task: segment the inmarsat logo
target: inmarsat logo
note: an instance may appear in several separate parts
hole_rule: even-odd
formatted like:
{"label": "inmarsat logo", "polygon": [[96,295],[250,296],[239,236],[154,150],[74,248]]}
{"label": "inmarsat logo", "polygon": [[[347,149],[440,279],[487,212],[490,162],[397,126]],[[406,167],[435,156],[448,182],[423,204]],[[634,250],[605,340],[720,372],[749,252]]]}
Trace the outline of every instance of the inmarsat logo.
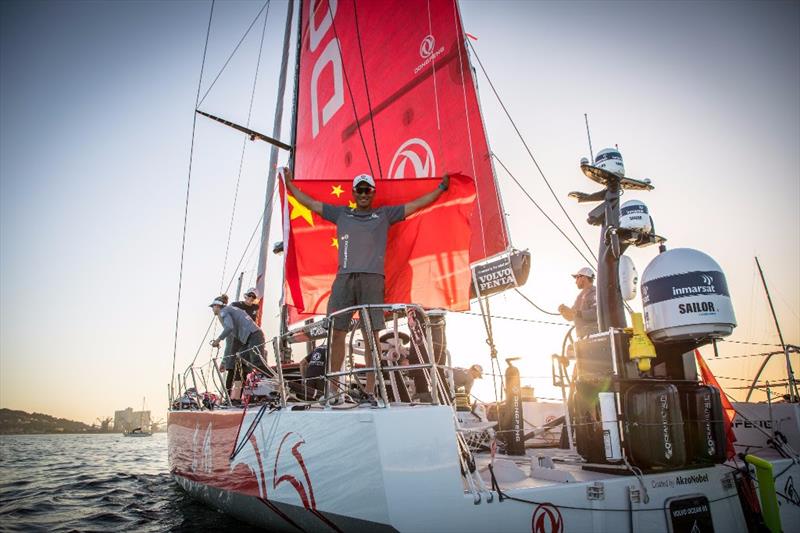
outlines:
{"label": "inmarsat logo", "polygon": [[703,274],[701,277],[702,280],[705,285],[712,285],[714,280],[713,279],[712,277],[706,274]]}
{"label": "inmarsat logo", "polygon": [[432,54],[434,50],[435,44],[435,40],[432,35],[428,35],[421,42],[419,50],[420,56],[424,59],[428,58]]}
{"label": "inmarsat logo", "polygon": [[389,179],[395,179],[429,177],[436,175],[436,169],[434,156],[431,147],[423,140],[419,138],[413,138],[406,141],[399,147],[394,156],[391,163],[388,175]]}

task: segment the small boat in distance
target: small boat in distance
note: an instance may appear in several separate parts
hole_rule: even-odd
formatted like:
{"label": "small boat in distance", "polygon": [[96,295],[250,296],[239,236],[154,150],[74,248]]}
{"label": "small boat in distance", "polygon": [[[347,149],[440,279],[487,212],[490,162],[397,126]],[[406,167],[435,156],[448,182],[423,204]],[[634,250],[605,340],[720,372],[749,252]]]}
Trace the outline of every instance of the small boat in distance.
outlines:
{"label": "small boat in distance", "polygon": [[127,437],[150,437],[154,434],[149,431],[144,431],[141,427],[137,427],[130,431],[123,432],[123,435]]}

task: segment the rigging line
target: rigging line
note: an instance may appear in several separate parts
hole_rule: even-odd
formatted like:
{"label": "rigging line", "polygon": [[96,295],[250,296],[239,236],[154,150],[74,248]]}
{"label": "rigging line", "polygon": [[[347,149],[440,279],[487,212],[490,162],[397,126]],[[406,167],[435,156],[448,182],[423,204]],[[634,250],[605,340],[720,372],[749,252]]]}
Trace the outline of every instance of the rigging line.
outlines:
{"label": "rigging line", "polygon": [[197,102],[195,108],[197,109],[205,100],[211,90],[222,74],[237,51],[261,15],[265,8],[269,5],[271,0],[267,0],[261,8],[239,41],[208,88],[201,99]]}
{"label": "rigging line", "polygon": [[549,312],[543,309],[537,305],[525,295],[516,287],[514,289],[518,294],[535,308],[541,312],[548,315],[555,316],[561,316],[560,313]]}
{"label": "rigging line", "polygon": [[711,358],[707,360],[707,362],[741,358],[754,357],[774,355],[783,354],[783,351],[775,351],[773,352],[765,352],[759,353],[738,355],[718,357]]}
{"label": "rigging line", "polygon": [[383,177],[379,151],[376,134],[376,128],[373,115],[373,108],[372,108],[368,81],[366,72],[364,56],[357,13],[356,0],[353,0],[353,5],[354,15],[356,34],[359,51],[367,101],[374,144],[379,176],[382,180]]}
{"label": "rigging line", "polygon": [[[491,316],[496,319],[518,321],[548,325],[551,325],[567,327],[571,327],[571,324],[564,323],[560,322],[555,322],[545,321],[515,317],[511,317],[495,315]],[[454,311],[457,313],[467,315],[478,316],[482,316],[478,313],[467,311]]]}
{"label": "rigging line", "polygon": [[[192,168],[194,143],[196,130],[197,114],[193,112],[193,118],[188,170],[182,235],[178,286],[177,295],[176,314],[171,382],[170,386],[174,389],[175,371],[180,311],[180,306],[182,287],[182,281],[185,252],[185,248],[187,229],[189,200]],[[210,32],[211,25],[213,17],[214,4],[214,0],[212,0],[203,53],[199,78],[195,106],[196,110],[201,88]]]}
{"label": "rigging line", "polygon": [[332,26],[336,40],[339,53],[342,64],[342,69],[343,75],[348,91],[353,110],[353,117],[356,123],[358,129],[359,135],[368,165],[370,170],[370,174],[374,176],[374,172],[369,154],[361,127],[351,86],[344,62],[344,57],[342,51],[341,43],[336,26],[335,17],[332,13],[331,5],[331,1],[327,0],[328,6],[328,14],[331,18]]}
{"label": "rigging line", "polygon": [[[234,273],[227,285],[222,291],[226,293],[233,283],[237,275],[236,273],[241,265],[248,250],[259,228],[260,228],[263,217],[263,213],[262,213],[248,241],[236,267],[234,269]],[[205,344],[208,334],[213,324],[215,329],[215,317],[213,317],[199,345],[190,365],[190,368],[195,362]]]}
{"label": "rigging line", "polygon": [[[244,157],[248,140],[248,136],[244,136],[243,141],[238,172],[236,183],[227,239],[222,272],[220,280],[220,292],[224,282],[234,221],[238,199],[238,195],[242,173]],[[256,90],[266,28],[268,19],[269,9],[269,1],[265,13],[258,56],[254,76],[250,98],[246,125],[249,129],[251,119],[255,93]]]}
{"label": "rigging line", "polygon": [[519,187],[526,196],[540,212],[574,248],[578,253],[588,264],[594,268],[594,263],[586,257],[582,251],[573,241],[558,225],[543,209],[532,197],[525,189],[517,179],[497,156],[495,152],[491,152],[491,156],[497,161],[506,172]]}
{"label": "rigging line", "polygon": [[472,43],[468,41],[469,45],[475,55],[479,65],[491,88],[506,115],[524,146],[527,152],[551,194],[573,228],[594,259],[596,264],[597,259],[591,247],[587,242],[577,227],[559,199],[534,156],[531,150],[503,102],[482,63]]}
{"label": "rigging line", "polygon": [[722,342],[739,344],[748,345],[764,346],[775,347],[780,347],[780,344],[770,343],[753,342],[747,341],[740,341],[725,339],[718,339],[717,343],[718,342]]}
{"label": "rigging line", "polygon": [[263,218],[263,212],[258,221],[245,247],[235,268],[234,267],[234,272],[224,290],[226,292],[228,291],[233,283],[237,276],[237,273],[244,260],[245,256],[251,245],[256,234],[261,225]]}

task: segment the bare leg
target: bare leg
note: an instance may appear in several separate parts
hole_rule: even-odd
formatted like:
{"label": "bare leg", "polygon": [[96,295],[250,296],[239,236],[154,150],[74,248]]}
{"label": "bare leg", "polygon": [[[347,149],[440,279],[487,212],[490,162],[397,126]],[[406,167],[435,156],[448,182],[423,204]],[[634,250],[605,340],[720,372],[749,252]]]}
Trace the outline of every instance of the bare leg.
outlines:
{"label": "bare leg", "polygon": [[[374,372],[367,373],[366,382],[366,390],[367,394],[375,394],[375,376]],[[368,346],[365,352],[365,362],[368,367],[372,367],[373,365],[372,351]],[[374,345],[380,354],[380,331],[374,331]]]}
{"label": "bare leg", "polygon": [[[338,372],[342,370],[345,354],[345,344],[347,333],[347,331],[333,329],[332,334],[332,344],[330,352],[330,372]],[[341,392],[341,387],[337,386],[342,380],[338,377],[333,380],[337,384],[332,391],[336,393]]]}

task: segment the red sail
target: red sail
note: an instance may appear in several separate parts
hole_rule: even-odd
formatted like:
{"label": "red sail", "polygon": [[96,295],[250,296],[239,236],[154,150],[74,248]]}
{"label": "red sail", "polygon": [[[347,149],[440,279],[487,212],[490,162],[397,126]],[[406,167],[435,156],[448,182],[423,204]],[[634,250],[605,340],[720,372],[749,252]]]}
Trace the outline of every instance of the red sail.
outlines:
{"label": "red sail", "polygon": [[[469,308],[470,277],[468,249],[471,236],[470,223],[475,197],[474,183],[465,176],[453,175],[449,189],[432,204],[391,227],[389,231],[385,269],[386,277],[386,302],[414,302],[425,306],[461,310]],[[337,270],[338,248],[335,226],[300,204],[291,195],[286,196],[282,186],[281,191],[285,217],[289,229],[286,241],[286,303],[295,310],[308,314],[325,314],[331,286]],[[389,181],[379,184],[373,206],[403,204],[432,190],[439,180],[422,179],[406,183]],[[349,189],[350,181],[320,180],[304,180],[295,183],[303,192],[326,203],[337,205],[354,205]],[[438,228],[448,227],[446,240]]]}
{"label": "red sail", "polygon": [[508,239],[494,177],[471,69],[469,65],[458,7],[455,0],[310,0],[302,3],[302,35],[297,110],[295,173],[297,180],[312,179],[352,180],[356,174],[369,173],[377,179],[390,180],[440,176],[447,172],[467,175],[474,180],[477,192],[476,208],[473,213],[469,260],[474,262],[508,249]]}

